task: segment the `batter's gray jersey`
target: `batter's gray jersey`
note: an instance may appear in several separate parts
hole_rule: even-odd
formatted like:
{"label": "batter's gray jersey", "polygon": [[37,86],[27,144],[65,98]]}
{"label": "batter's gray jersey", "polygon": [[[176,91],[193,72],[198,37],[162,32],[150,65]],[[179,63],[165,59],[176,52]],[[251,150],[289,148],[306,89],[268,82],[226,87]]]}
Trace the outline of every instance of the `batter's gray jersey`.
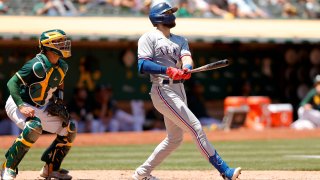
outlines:
{"label": "batter's gray jersey", "polygon": [[[187,40],[183,37],[172,34],[169,39],[165,37],[161,31],[157,30],[153,30],[142,35],[138,42],[138,59],[150,60],[160,65],[168,67],[175,67],[181,69],[182,65],[181,58],[184,56],[191,56]],[[155,82],[159,82],[162,78],[168,79],[168,75],[158,74],[151,74],[150,77],[151,81]]]}
{"label": "batter's gray jersey", "polygon": [[[168,76],[161,74],[151,74],[150,76],[153,83],[150,94],[154,107],[163,115],[167,133],[167,137],[161,142],[145,162],[136,170],[139,175],[148,175],[157,166],[173,151],[181,144],[183,137],[183,131],[187,132],[191,134],[199,150],[204,157],[208,159],[214,154],[215,150],[208,141],[200,123],[196,116],[191,112],[187,105],[187,99],[183,83],[173,83],[165,84],[161,83],[161,80],[170,78]],[[164,36],[159,30],[156,30],[145,33],[139,40],[138,45],[138,58],[153,61],[153,62],[163,66],[181,68],[183,64],[181,60],[183,56],[191,56],[187,41],[185,38],[171,34],[169,39]]]}

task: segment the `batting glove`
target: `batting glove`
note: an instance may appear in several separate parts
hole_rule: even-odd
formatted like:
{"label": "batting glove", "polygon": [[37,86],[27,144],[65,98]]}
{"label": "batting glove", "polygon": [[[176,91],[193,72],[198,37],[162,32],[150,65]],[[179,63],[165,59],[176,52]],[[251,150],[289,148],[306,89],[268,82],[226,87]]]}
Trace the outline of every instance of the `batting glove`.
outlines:
{"label": "batting glove", "polygon": [[184,79],[182,78],[186,75],[184,75],[184,71],[173,67],[168,67],[166,73],[169,77],[170,78],[174,80],[179,80]]}

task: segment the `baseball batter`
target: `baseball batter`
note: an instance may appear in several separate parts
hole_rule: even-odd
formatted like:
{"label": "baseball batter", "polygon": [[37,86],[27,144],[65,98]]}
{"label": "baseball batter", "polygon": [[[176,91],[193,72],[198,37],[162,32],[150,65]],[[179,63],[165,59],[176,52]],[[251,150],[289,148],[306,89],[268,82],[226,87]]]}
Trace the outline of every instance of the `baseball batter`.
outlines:
{"label": "baseball batter", "polygon": [[[42,32],[39,40],[39,44],[41,52],[32,59],[24,64],[24,66],[9,80],[7,84],[10,94],[5,107],[7,113],[10,119],[23,131],[14,142],[5,155],[6,159],[1,168],[1,179],[8,180],[15,179],[18,171],[18,166],[25,155],[44,131],[57,134],[56,138],[47,150],[43,154],[41,159],[45,164],[40,172],[40,176],[49,179],[53,178],[58,179],[69,179],[73,178],[68,174],[68,170],[60,169],[61,164],[71,147],[76,135],[76,131],[75,124],[67,118],[62,118],[56,114],[49,114],[55,110],[47,107],[59,107],[54,105],[63,100],[63,81],[68,69],[68,64],[61,58],[66,58],[71,56],[71,41],[67,39],[65,32],[58,29]],[[55,101],[48,101],[54,97]],[[61,112],[61,108],[57,110]],[[63,106],[63,110],[66,108]]]}
{"label": "baseball batter", "polygon": [[187,39],[170,33],[171,28],[175,27],[175,17],[173,13],[177,11],[177,7],[171,7],[168,3],[162,2],[152,7],[150,11],[149,17],[156,30],[148,32],[141,36],[138,43],[138,69],[140,73],[145,73],[150,74],[152,85],[150,94],[154,106],[159,112],[163,114],[167,133],[167,137],[160,143],[146,161],[139,167],[136,170],[132,177],[137,180],[143,179],[154,180],[159,179],[151,175],[151,171],[155,168],[179,146],[183,140],[183,133],[185,131],[192,135],[193,139],[202,155],[219,171],[224,179],[231,180],[236,180],[241,172],[241,168],[229,168],[226,162],[225,163],[214,148],[209,142],[198,119],[188,108],[183,82],[191,77],[191,74],[187,72],[193,68],[193,62],[189,49]]}

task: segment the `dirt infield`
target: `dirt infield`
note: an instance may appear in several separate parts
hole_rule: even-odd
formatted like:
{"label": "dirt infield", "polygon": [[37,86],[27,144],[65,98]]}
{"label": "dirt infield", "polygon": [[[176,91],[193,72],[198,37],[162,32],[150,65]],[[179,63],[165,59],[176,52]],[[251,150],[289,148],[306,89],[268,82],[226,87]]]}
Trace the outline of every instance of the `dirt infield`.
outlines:
{"label": "dirt infield", "polygon": [[[308,171],[310,172],[302,171],[243,171],[239,179],[246,180],[268,180],[272,179],[277,180],[314,180],[319,179],[320,175],[320,171]],[[217,171],[166,171],[154,170],[153,175],[163,180],[220,180],[222,179],[219,175]],[[73,179],[84,179],[89,180],[87,179],[104,180],[119,180],[130,179],[131,175],[132,175],[132,171],[124,170],[102,170],[96,171],[92,170],[88,171],[71,171],[70,173],[73,177]],[[17,180],[27,179],[24,177],[36,177],[40,178],[37,171],[24,171],[19,174]]]}
{"label": "dirt infield", "polygon": [[[299,131],[283,128],[278,128],[276,129],[267,129],[263,131],[257,131],[246,129],[233,130],[228,132],[222,131],[215,131],[207,132],[207,135],[210,141],[231,141],[271,139],[293,139],[308,138],[312,137],[316,138],[320,138],[320,129],[304,131]],[[141,144],[159,143],[167,134],[163,131],[158,131],[156,132],[130,133],[116,133],[94,134],[80,134],[78,135],[74,144],[76,146],[112,145]],[[240,177],[243,179],[255,179],[260,180],[279,179],[308,180],[319,179],[320,175],[320,171],[246,171],[244,170]],[[217,179],[221,179],[217,171],[210,171],[206,170],[202,171],[167,171],[155,170],[152,174],[162,179],[171,179],[180,180],[194,179],[198,180]],[[77,171],[71,171],[71,175],[76,179],[104,179],[108,180],[119,179],[130,179],[131,175],[134,171],[122,170],[104,170],[92,171],[94,170],[87,171],[79,170]],[[34,145],[34,147],[47,147],[52,141],[54,139],[54,135],[43,135]],[[8,148],[16,137],[12,136],[0,136],[1,148]],[[19,173],[18,179],[25,179],[39,177],[37,171],[23,171]],[[193,141],[189,135],[185,135],[184,141],[187,142]]]}

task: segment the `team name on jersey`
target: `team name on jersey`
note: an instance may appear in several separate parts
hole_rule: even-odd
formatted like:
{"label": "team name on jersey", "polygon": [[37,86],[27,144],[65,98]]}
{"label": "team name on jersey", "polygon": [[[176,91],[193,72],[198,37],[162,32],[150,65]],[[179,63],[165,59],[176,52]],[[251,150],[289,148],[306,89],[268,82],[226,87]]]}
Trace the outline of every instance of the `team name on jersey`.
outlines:
{"label": "team name on jersey", "polygon": [[155,49],[156,55],[161,56],[166,56],[170,57],[170,59],[172,58],[177,60],[178,59],[179,59],[180,52],[179,50],[179,46],[175,44],[170,45],[172,46],[168,45],[163,45],[159,47],[158,47]]}

